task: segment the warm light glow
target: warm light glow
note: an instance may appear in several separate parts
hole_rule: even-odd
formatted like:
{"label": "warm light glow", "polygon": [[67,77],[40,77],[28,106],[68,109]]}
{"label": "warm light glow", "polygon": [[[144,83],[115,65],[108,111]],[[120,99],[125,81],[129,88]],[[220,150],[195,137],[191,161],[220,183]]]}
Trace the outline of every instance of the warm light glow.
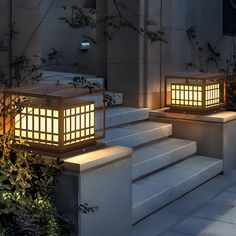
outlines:
{"label": "warm light glow", "polygon": [[30,107],[25,107],[21,113],[16,115],[15,120],[15,137],[21,137],[25,140],[29,142],[36,143],[48,144],[56,146],[59,146],[59,111],[53,111],[50,109],[46,109]]}
{"label": "warm light glow", "polygon": [[[39,83],[36,85],[28,85],[24,87],[8,89],[2,91],[2,99],[3,105],[7,107],[11,113],[16,110],[19,113],[15,117],[8,115],[8,109],[5,113],[5,109],[0,119],[0,135],[10,131],[16,140],[23,140],[29,145],[29,149],[36,151],[36,153],[58,157],[65,157],[72,154],[90,151],[97,147],[103,146],[100,144],[97,145],[97,140],[104,138],[106,125],[105,112],[105,88],[95,88],[91,89],[76,87],[71,84]],[[97,102],[92,94],[98,94],[99,98],[99,105]],[[99,114],[98,121],[95,123],[95,115]]]}
{"label": "warm light glow", "polygon": [[64,135],[64,140],[66,145],[92,139],[95,137],[95,130],[94,125],[95,113],[94,115],[95,108],[94,104],[90,104],[86,105],[82,105],[78,107],[74,107],[69,109],[66,109],[64,121],[64,130],[66,131]]}
{"label": "warm light glow", "polygon": [[[29,107],[25,107],[22,112],[15,117],[15,134],[17,137],[21,137],[25,140],[32,143],[47,144],[57,146],[59,146],[59,129],[60,131],[59,123],[59,111],[57,110]],[[65,109],[63,113],[64,115],[64,135],[63,133],[64,141],[63,139],[65,145],[68,145],[95,138],[95,121],[94,123],[95,115],[95,105],[90,102],[87,104],[78,106]]]}
{"label": "warm light glow", "polygon": [[220,102],[220,85],[218,84],[214,84],[210,85],[207,85],[206,88],[206,105],[207,107],[214,106],[216,105],[214,104],[219,104]]}
{"label": "warm light glow", "polygon": [[[184,84],[172,83],[171,86],[171,103],[172,107],[180,107],[203,108],[204,104],[206,108],[213,106],[216,106],[220,104],[220,84],[218,83],[210,84],[206,85],[206,86],[204,90],[204,85],[194,85]],[[204,96],[205,94],[205,101],[203,101]]]}

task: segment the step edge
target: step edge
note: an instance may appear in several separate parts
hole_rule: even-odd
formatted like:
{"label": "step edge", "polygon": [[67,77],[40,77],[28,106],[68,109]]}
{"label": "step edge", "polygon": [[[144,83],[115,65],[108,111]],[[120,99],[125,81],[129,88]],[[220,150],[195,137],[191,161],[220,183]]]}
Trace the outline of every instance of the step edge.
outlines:
{"label": "step edge", "polygon": [[[194,184],[193,187],[188,190],[184,191],[176,196],[177,197],[171,197],[171,191],[172,191],[171,187],[169,191],[163,191],[158,194],[166,193],[165,192],[169,195],[170,193],[170,199],[165,201],[164,202],[161,206],[152,211],[147,212],[143,215],[145,216],[136,215],[135,217],[134,213],[135,209],[140,207],[144,204],[143,208],[148,202],[148,201],[152,201],[154,199],[159,197],[156,194],[155,197],[151,198],[147,201],[143,202],[143,204],[137,204],[133,206],[132,207],[133,214],[132,223],[134,224],[146,218],[147,216],[153,214],[151,213],[157,211],[160,209],[175,201],[187,193],[199,187],[206,182],[211,179],[219,175],[222,171],[223,170],[215,172],[211,175],[212,176],[202,179],[199,180],[199,183]],[[195,173],[192,177],[192,178],[196,178],[196,177]],[[189,179],[188,177],[186,180],[186,182],[188,178]],[[169,194],[167,193],[170,192]],[[193,180],[194,182],[194,179]]]}
{"label": "step edge", "polygon": [[[213,166],[219,163],[219,162],[223,164],[223,159],[214,158],[210,157],[206,157],[209,158],[215,160],[215,162],[210,164],[210,165],[200,170],[204,170],[210,166]],[[198,170],[191,169],[182,167],[176,167],[172,166],[175,168],[186,169],[184,170],[198,171]],[[195,155],[191,156],[191,158],[196,157],[205,157],[205,156],[204,156]],[[183,159],[183,162],[188,160],[189,159],[185,159],[184,161]]]}
{"label": "step edge", "polygon": [[148,120],[140,120],[142,121],[133,122],[121,125],[120,125],[117,127],[113,127],[106,129],[108,130],[115,129],[113,128],[129,129],[129,126],[137,125],[137,124],[141,126],[143,124],[147,123],[158,124],[156,123],[160,124],[160,127],[156,128],[155,127],[151,128],[151,130],[154,129],[158,129],[166,127],[171,127],[172,129],[172,124],[161,122],[157,122],[153,121],[155,122]]}
{"label": "step edge", "polygon": [[[206,171],[206,169],[207,169],[214,166],[219,164],[219,162],[218,162],[216,163],[215,163],[211,165],[207,168],[201,169],[201,171],[195,171],[195,173],[189,177],[179,182],[175,185],[174,186],[171,186],[160,192],[158,192],[158,194],[153,195],[154,197],[162,193],[162,192],[166,192],[169,189],[173,189],[174,187],[175,186],[177,186],[184,183],[185,182],[190,179],[201,173]],[[148,198],[149,199],[142,201],[145,202],[146,202],[154,198],[152,197]],[[221,171],[221,172],[220,171],[217,175],[221,173],[223,170],[223,167]],[[220,160],[221,164],[223,164],[223,160],[221,162]],[[136,206],[140,205],[139,203],[138,205],[134,205]],[[179,168],[178,166],[177,168]]]}
{"label": "step edge", "polygon": [[[179,148],[162,154],[154,157],[149,158],[144,161],[133,164],[132,169],[133,173],[132,174],[132,181],[134,182],[146,177],[152,174],[170,167],[184,160],[184,159],[192,157],[197,152],[197,148],[196,143],[192,142]],[[149,168],[149,170],[146,170],[146,166],[145,168],[142,172],[142,174],[136,174],[138,168],[139,169],[140,169],[142,165],[148,165],[148,163],[153,163],[153,165],[157,165],[159,164],[160,166]],[[169,160],[165,161],[167,162],[160,165],[158,162],[161,161],[165,158]],[[181,158],[180,153],[178,156],[176,152],[180,152],[178,151],[183,151],[185,152],[183,156]]]}
{"label": "step edge", "polygon": [[[191,148],[193,148],[196,149],[193,153],[194,154],[195,154],[197,150],[197,142],[196,141],[192,141],[192,142],[177,148],[173,149],[170,151],[168,151],[159,155],[151,157],[151,158],[144,161],[138,162],[137,164],[133,164],[133,166],[135,166],[148,162],[146,161],[151,161],[155,159],[158,159],[160,156],[160,158],[165,155],[170,154],[174,152],[178,151],[182,149],[188,148],[190,146],[195,146]],[[138,150],[137,148],[136,150]]]}
{"label": "step edge", "polygon": [[[128,138],[133,136],[137,136],[141,134],[151,132],[155,132],[162,129],[164,129],[167,127],[158,127],[160,128],[153,129],[142,131],[132,134],[126,135],[128,136],[123,136],[118,138],[107,140],[107,142],[117,141],[121,140],[125,138]],[[171,129],[170,131],[169,129],[168,131],[168,135],[167,136],[163,136],[163,137],[167,137],[171,135],[172,135],[172,128],[171,125],[169,128],[168,126],[168,130],[170,127]],[[169,131],[171,132],[171,134],[169,134]]]}
{"label": "step edge", "polygon": [[[141,115],[146,117],[146,115],[148,119],[149,118],[148,111],[144,110],[134,110],[136,111],[131,111],[121,112],[117,113],[119,112],[112,114],[107,114],[106,112],[106,119],[112,118],[120,115],[131,115],[133,113],[145,113]],[[98,118],[94,118],[97,120],[102,119],[101,117],[96,117]]]}

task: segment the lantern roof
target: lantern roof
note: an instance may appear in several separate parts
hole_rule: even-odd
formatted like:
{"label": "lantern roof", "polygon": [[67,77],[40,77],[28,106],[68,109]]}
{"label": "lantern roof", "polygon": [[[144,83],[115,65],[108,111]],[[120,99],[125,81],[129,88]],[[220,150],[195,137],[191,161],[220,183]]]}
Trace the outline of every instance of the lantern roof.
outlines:
{"label": "lantern roof", "polygon": [[6,90],[4,92],[5,94],[12,95],[26,96],[33,97],[39,97],[47,99],[47,98],[62,99],[69,99],[74,98],[80,96],[84,96],[89,95],[95,93],[102,93],[105,91],[104,88],[93,88],[91,89],[87,88],[83,88],[77,87],[72,84],[64,84],[44,83],[39,83],[39,84],[28,86],[17,88]]}
{"label": "lantern roof", "polygon": [[193,72],[181,72],[179,73],[172,74],[165,76],[169,78],[174,78],[191,79],[195,79],[206,80],[220,78],[224,78],[225,76],[224,74],[210,73]]}

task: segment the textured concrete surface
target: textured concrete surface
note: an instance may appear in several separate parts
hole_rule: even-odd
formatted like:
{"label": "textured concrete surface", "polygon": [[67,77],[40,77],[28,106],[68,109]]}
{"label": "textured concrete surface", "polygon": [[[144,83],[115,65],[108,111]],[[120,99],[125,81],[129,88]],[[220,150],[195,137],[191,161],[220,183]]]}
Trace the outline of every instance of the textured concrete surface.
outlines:
{"label": "textured concrete surface", "polygon": [[[65,160],[65,170],[60,180],[57,195],[57,201],[59,209],[63,216],[69,217],[75,224],[79,232],[71,235],[82,236],[111,236],[131,236],[131,215],[132,203],[131,199],[132,191],[131,185],[132,181],[132,163],[131,159],[132,151],[130,148],[118,147],[108,147],[96,151],[74,156]],[[96,206],[99,208],[92,214],[83,214],[83,212],[79,210],[78,206],[86,203],[91,206]]]}
{"label": "textured concrete surface", "polygon": [[193,115],[180,113],[176,113],[157,111],[152,111],[151,114],[150,119],[154,121],[161,122],[171,123],[173,127],[173,137],[185,139],[190,139],[196,141],[198,145],[198,149],[197,154],[199,155],[217,158],[224,160],[224,173],[229,173],[236,168],[236,160],[235,156],[236,150],[235,139],[236,135],[236,119],[235,112],[219,112],[214,114],[208,115]]}
{"label": "textured concrete surface", "polygon": [[177,199],[181,196],[188,192],[222,172],[223,168],[223,164],[222,160],[212,158],[197,156],[193,156],[177,164],[144,178],[137,181],[133,183],[133,221],[134,223],[164,206],[169,203]]}
{"label": "textured concrete surface", "polygon": [[154,110],[153,109],[150,113],[151,116],[156,117],[168,118],[177,119],[181,119],[193,121],[203,121],[210,122],[225,123],[236,119],[236,113],[232,111],[222,111],[209,114],[201,114],[195,113],[197,114],[192,114],[177,112],[170,112],[170,108],[168,107],[166,107],[166,108]]}
{"label": "textured concrete surface", "polygon": [[158,139],[165,138],[169,137],[172,133],[172,127],[170,124],[147,121],[143,121],[137,123],[125,125],[113,128],[107,129],[106,132],[106,138],[100,141],[108,145],[117,145],[122,146],[133,147],[147,143]]}
{"label": "textured concrete surface", "polygon": [[197,148],[196,146],[196,142],[192,141],[179,139],[170,138],[162,141],[157,141],[134,150],[133,159],[133,179],[139,178],[147,174],[160,169],[166,167],[179,161],[194,154]]}
{"label": "textured concrete surface", "polygon": [[211,180],[203,185],[162,209],[153,214],[134,226],[133,227],[133,232],[132,236],[187,236],[191,235],[218,236],[235,236],[236,234],[236,169],[228,175],[220,175]]}
{"label": "textured concrete surface", "polygon": [[[107,107],[106,110],[106,127],[108,128],[120,125],[134,122],[148,119],[149,117],[149,112],[147,108],[141,108],[139,109],[131,107],[119,106],[114,106],[112,107]],[[100,110],[99,110],[95,112],[96,118],[95,123],[96,129],[100,129],[101,128],[102,114]]]}

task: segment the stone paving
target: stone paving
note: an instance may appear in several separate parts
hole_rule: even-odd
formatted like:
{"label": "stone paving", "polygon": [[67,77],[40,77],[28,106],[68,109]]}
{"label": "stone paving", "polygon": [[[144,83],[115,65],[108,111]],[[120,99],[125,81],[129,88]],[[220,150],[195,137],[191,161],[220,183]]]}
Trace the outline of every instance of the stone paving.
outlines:
{"label": "stone paving", "polygon": [[206,183],[172,203],[148,217],[133,227],[133,232],[132,236],[189,236],[193,235],[210,236],[236,236],[236,170],[228,175],[220,175]]}

